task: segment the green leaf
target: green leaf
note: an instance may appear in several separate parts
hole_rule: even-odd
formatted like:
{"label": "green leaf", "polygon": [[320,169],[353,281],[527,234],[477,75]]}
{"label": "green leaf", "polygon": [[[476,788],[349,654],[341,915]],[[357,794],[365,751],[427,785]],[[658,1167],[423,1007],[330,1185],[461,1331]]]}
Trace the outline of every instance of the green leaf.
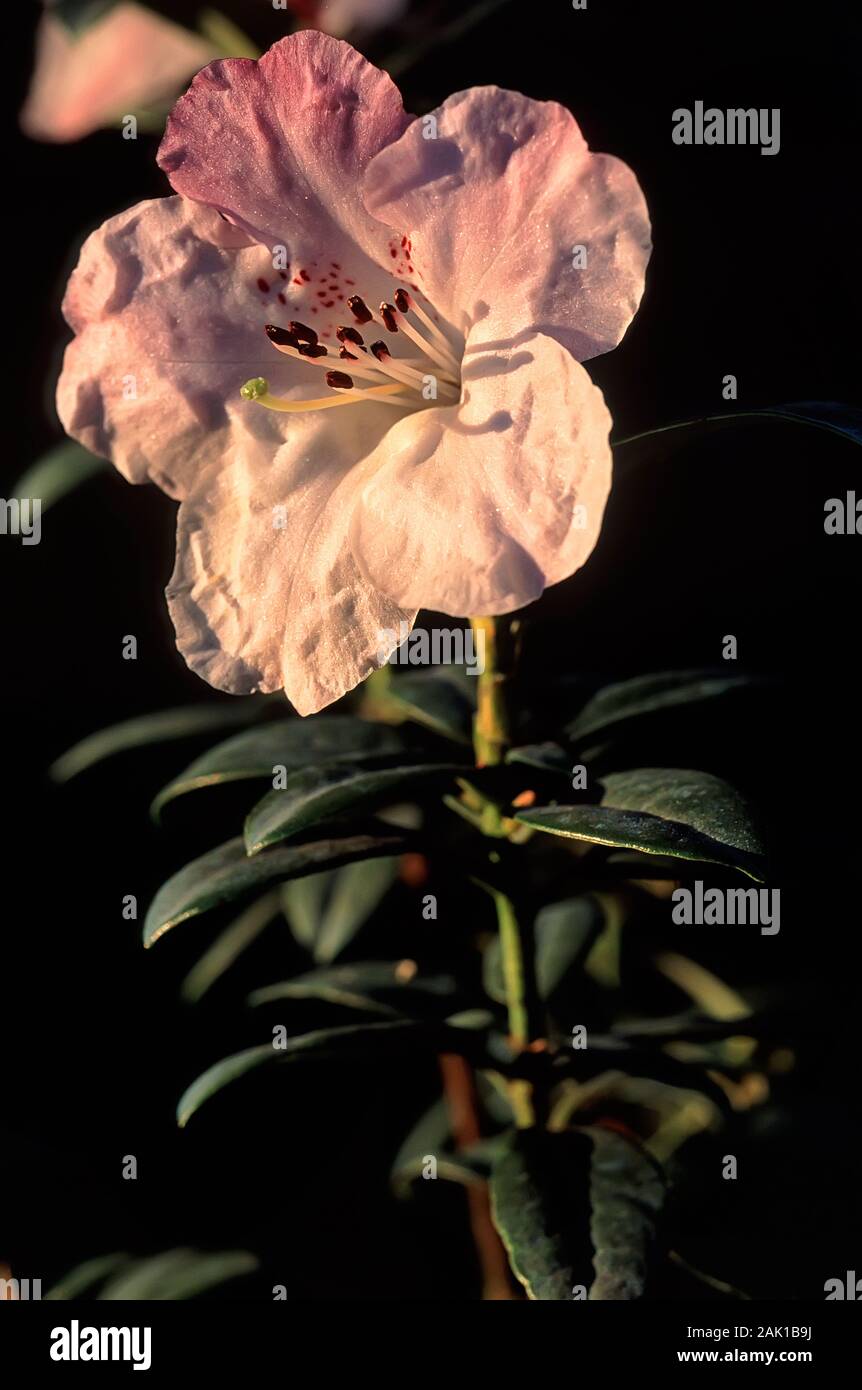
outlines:
{"label": "green leaf", "polygon": [[63,1301],[77,1299],[87,1290],[100,1283],[112,1273],[130,1264],[132,1258],[126,1253],[114,1253],[108,1255],[96,1257],[85,1262],[76,1267],[61,1278],[44,1296],[44,1301]]}
{"label": "green leaf", "polygon": [[510,764],[524,765],[540,771],[571,776],[572,759],[560,745],[552,741],[548,741],[539,744],[527,745],[510,749],[505,756],[505,761]]}
{"label": "green leaf", "polygon": [[231,1279],[254,1272],[258,1267],[258,1260],[251,1254],[244,1251],[205,1253],[189,1249],[175,1249],[135,1262],[103,1288],[100,1301],[172,1301],[191,1298]]}
{"label": "green leaf", "polygon": [[458,1183],[467,1187],[481,1186],[489,1181],[494,1162],[502,1151],[503,1141],[499,1136],[480,1140],[457,1150],[451,1148],[427,1149],[422,1153],[416,1152],[393,1167],[391,1182],[397,1196],[403,1197],[409,1194],[413,1182],[422,1177],[429,1158],[433,1158],[435,1165],[435,1178]]}
{"label": "green leaf", "polygon": [[[534,924],[536,983],[539,997],[546,1001],[584,962],[604,925],[605,915],[601,900],[591,895],[583,895],[544,907],[537,915]],[[499,938],[495,937],[485,949],[483,956],[483,985],[490,997],[499,1003],[506,1003]]]}
{"label": "green leaf", "polygon": [[361,927],[377,908],[398,875],[399,861],[398,857],[382,857],[377,859],[361,860],[335,871],[330,887],[329,897],[322,914],[313,949],[314,959],[324,965],[334,960],[354,938]]}
{"label": "green leaf", "polygon": [[463,768],[425,765],[369,769],[332,765],[299,768],[286,776],[284,788],[271,790],[252,810],[246,819],[244,833],[248,855],[254,855],[269,846],[313,828],[320,823],[352,811],[365,810],[431,784],[448,785],[454,777],[468,770]]}
{"label": "green leaf", "polygon": [[198,1002],[212,986],[235,962],[242,953],[282,912],[281,895],[276,889],[254,902],[223,931],[186,977],[181,988],[182,997],[189,1002]]}
{"label": "green leaf", "polygon": [[638,718],[693,703],[708,702],[751,687],[756,683],[751,677],[718,675],[708,670],[689,670],[653,673],[606,686],[590,698],[566,730],[568,737],[577,742]]}
{"label": "green leaf", "polygon": [[111,468],[108,460],[94,455],[73,441],[65,441],[49,451],[20,477],[14,486],[13,495],[18,498],[40,499],[42,516],[53,505],[92,476]]}
{"label": "green leaf", "polygon": [[466,677],[459,679],[455,672],[431,672],[395,677],[388,683],[385,693],[379,698],[379,707],[386,715],[413,721],[448,739],[468,746],[472,746],[472,723],[475,706],[475,678]]}
{"label": "green leaf", "polygon": [[[323,915],[328,893],[338,871],[327,870],[323,872],[284,882],[281,889],[281,901],[283,910],[294,939],[307,951],[313,952]],[[383,860],[357,861],[357,862],[380,863],[389,861]]]}
{"label": "green leaf", "polygon": [[613,444],[615,462],[627,467],[667,456],[669,451],[685,446],[706,435],[740,425],[781,423],[800,425],[829,432],[849,442],[862,445],[862,412],[852,406],[835,402],[806,401],[749,411],[742,411],[678,422],[622,439]]}
{"label": "green leaf", "polygon": [[763,879],[763,850],[744,800],[729,784],[710,774],[688,770],[646,768],[605,776],[601,805],[550,806],[519,812],[516,818],[540,831],[594,843],[732,867],[755,879]]}
{"label": "green leaf", "polygon": [[554,1134],[539,1130],[519,1132],[494,1163],[491,1178],[492,1217],[506,1247],[513,1271],[533,1301],[572,1301],[574,1289],[582,1285],[591,1301],[629,1301],[643,1297],[656,1221],[664,1200],[665,1186],[657,1166],[639,1149],[614,1132],[594,1127]]}
{"label": "green leaf", "polygon": [[177,797],[198,789],[241,780],[272,779],[275,768],[283,766],[289,770],[332,761],[353,761],[402,754],[406,747],[405,738],[398,730],[360,720],[351,716],[324,716],[320,718],[290,718],[245,731],[209,750],[162,790],[153,802],[152,815],[157,816],[166,804]]}
{"label": "green leaf", "polygon": [[315,998],[347,1007],[395,1017],[412,1014],[416,999],[451,999],[457,994],[457,982],[449,975],[423,976],[416,972],[415,963],[409,961],[389,962],[361,962],[308,972],[296,978],[256,990],[248,1000],[252,1006],[269,1004],[282,999],[302,999]]}
{"label": "green leaf", "polygon": [[412,1020],[393,1020],[317,1030],[286,1039],[284,1046],[276,1048],[272,1042],[250,1048],[221,1060],[197,1078],[181,1097],[177,1109],[177,1122],[183,1128],[203,1104],[232,1082],[261,1067],[310,1059],[334,1059],[345,1056],[355,1059],[379,1056],[402,1043],[411,1035],[427,1036],[428,1028]]}
{"label": "green leaf", "polygon": [[55,782],[63,783],[108,757],[136,748],[205,734],[247,724],[261,717],[266,704],[258,696],[230,703],[189,706],[155,712],[129,720],[96,732],[75,745],[57,759],[48,771]]}
{"label": "green leaf", "polygon": [[354,860],[401,850],[404,842],[399,836],[356,835],[339,839],[327,839],[297,846],[279,847],[249,859],[242,839],[231,840],[188,864],[164,884],[157,894],[147,914],[144,926],[144,945],[149,946],[169,929],[220,904],[232,901],[246,893],[292,877],[313,873],[325,865],[337,866]]}

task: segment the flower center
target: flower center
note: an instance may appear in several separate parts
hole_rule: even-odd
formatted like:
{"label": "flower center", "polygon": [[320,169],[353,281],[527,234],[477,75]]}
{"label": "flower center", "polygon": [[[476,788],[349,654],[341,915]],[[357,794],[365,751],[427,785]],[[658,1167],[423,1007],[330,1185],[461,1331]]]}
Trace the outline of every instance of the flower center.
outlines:
{"label": "flower center", "polygon": [[[340,347],[337,356],[319,341],[317,331],[295,320],[285,328],[270,323],[264,328],[271,343],[279,352],[323,369],[330,394],[316,399],[292,400],[271,395],[266,378],[252,378],[241,387],[241,397],[270,409],[291,414],[369,401],[388,404],[406,412],[421,409],[438,402],[452,404],[461,399],[460,366],[451,343],[405,287],[397,288],[393,303],[383,302],[375,315],[362,297],[355,295],[346,300],[355,324],[338,326],[336,334]],[[387,335],[404,334],[418,350],[418,355],[394,357],[385,336],[376,337],[377,328]],[[360,328],[376,340],[367,344]]]}

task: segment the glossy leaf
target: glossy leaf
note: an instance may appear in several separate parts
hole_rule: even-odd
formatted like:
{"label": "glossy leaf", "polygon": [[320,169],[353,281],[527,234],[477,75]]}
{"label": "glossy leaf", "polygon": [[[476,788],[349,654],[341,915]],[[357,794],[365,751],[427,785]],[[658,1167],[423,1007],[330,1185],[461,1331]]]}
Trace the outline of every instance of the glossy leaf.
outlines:
{"label": "glossy leaf", "polygon": [[729,784],[710,774],[686,770],[646,768],[605,776],[601,805],[548,806],[519,812],[516,819],[541,831],[580,840],[653,854],[734,867],[756,880],[764,877],[763,850],[745,801]]}
{"label": "glossy leaf", "polygon": [[50,774],[54,781],[63,783],[110,756],[137,748],[221,731],[250,723],[260,718],[264,711],[265,703],[259,696],[236,702],[189,706],[155,712],[114,725],[90,735],[63,754],[50,768]]}
{"label": "glossy leaf", "polygon": [[748,676],[717,674],[713,671],[691,669],[649,674],[605,686],[590,698],[565,731],[576,743],[637,718],[696,703],[708,703],[751,687],[756,682]]}
{"label": "glossy leaf", "polygon": [[164,788],[155,799],[152,810],[156,817],[167,803],[179,796],[203,788],[241,780],[272,779],[275,768],[283,766],[289,770],[332,761],[360,761],[365,758],[396,755],[406,750],[405,738],[399,730],[363,721],[351,716],[325,716],[310,719],[289,718],[247,730],[209,750]]}
{"label": "glossy leaf", "polygon": [[149,946],[169,929],[181,922],[250,892],[290,878],[313,873],[328,865],[335,867],[353,860],[396,852],[403,848],[403,840],[395,835],[357,835],[338,839],[332,838],[295,846],[280,846],[252,858],[247,857],[242,839],[231,840],[188,864],[164,884],[157,894],[146,916],[144,927],[144,945]]}
{"label": "glossy leaf", "polygon": [[311,829],[321,823],[353,811],[363,811],[405,795],[411,795],[431,784],[447,785],[464,768],[424,765],[363,769],[347,766],[331,765],[322,767],[301,767],[287,775],[284,788],[272,790],[253,808],[246,820],[244,832],[247,852],[252,856],[267,847]]}
{"label": "glossy leaf", "polygon": [[250,1048],[221,1060],[206,1071],[188,1088],[179,1101],[177,1109],[177,1122],[182,1128],[201,1106],[229,1084],[262,1067],[312,1058],[331,1059],[346,1056],[353,1058],[376,1056],[402,1044],[411,1035],[426,1035],[427,1031],[423,1025],[410,1020],[394,1020],[317,1030],[286,1039],[284,1047],[275,1047],[272,1042]]}
{"label": "glossy leaf", "polygon": [[665,1186],[658,1169],[645,1153],[614,1132],[595,1127],[552,1134],[540,1130],[520,1132],[495,1162],[490,1179],[493,1219],[506,1247],[513,1271],[533,1301],[572,1301],[574,1289],[582,1285],[591,1301],[630,1301],[643,1297],[656,1221],[664,1200]]}

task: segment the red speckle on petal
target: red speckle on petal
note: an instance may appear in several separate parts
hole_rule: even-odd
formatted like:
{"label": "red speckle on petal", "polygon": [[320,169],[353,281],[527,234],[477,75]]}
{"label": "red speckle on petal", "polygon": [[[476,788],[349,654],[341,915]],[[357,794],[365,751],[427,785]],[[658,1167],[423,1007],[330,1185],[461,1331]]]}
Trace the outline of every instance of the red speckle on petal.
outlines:
{"label": "red speckle on petal", "polygon": [[324,307],[334,307],[335,300],[328,299],[324,301]]}
{"label": "red speckle on petal", "polygon": [[300,269],[299,274],[303,281],[309,282],[312,278],[308,271],[304,269]]}
{"label": "red speckle on petal", "polygon": [[263,278],[261,277],[257,279],[257,288],[263,293],[267,293],[270,289],[268,282]]}
{"label": "red speckle on petal", "polygon": [[282,305],[286,305],[286,299],[285,295],[280,291],[277,296],[278,300]]}
{"label": "red speckle on petal", "polygon": [[397,249],[393,247],[390,249],[390,253],[393,259],[397,259],[398,254]]}
{"label": "red speckle on petal", "polygon": [[347,278],[345,281],[346,285],[351,286],[355,286],[355,281],[351,279]]}
{"label": "red speckle on petal", "polygon": [[317,297],[321,299],[326,299],[328,293],[324,290],[322,290],[317,292]]}
{"label": "red speckle on petal", "polygon": [[301,287],[304,283],[299,277],[294,277],[293,283]]}
{"label": "red speckle on petal", "polygon": [[340,270],[342,268],[341,267],[339,263],[331,262],[330,264],[332,268],[336,270]]}

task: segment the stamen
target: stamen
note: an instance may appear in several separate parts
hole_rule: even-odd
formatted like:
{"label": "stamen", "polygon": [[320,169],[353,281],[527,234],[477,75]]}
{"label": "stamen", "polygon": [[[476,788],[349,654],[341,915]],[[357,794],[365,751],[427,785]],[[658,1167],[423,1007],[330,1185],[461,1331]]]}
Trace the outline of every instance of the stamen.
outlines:
{"label": "stamen", "polygon": [[364,340],[357,330],[349,326],[341,325],[336,330],[336,337],[342,344],[349,342],[365,351]]}
{"label": "stamen", "polygon": [[396,331],[400,328],[426,354],[449,374],[454,374],[457,380],[458,372],[458,367],[450,353],[445,353],[437,346],[426,339],[412,326],[407,318],[402,314],[399,322],[396,318],[396,310],[394,306],[384,302],[380,307],[380,312],[388,331]]}
{"label": "stamen", "polygon": [[349,309],[358,323],[361,325],[372,321],[373,315],[362,298],[358,295],[353,295],[348,298],[346,302]]}
{"label": "stamen", "polygon": [[[381,370],[415,389],[420,389],[425,386],[428,373],[417,370],[400,359],[394,359],[387,345],[382,339],[371,345],[370,351],[377,361],[381,363]],[[455,383],[445,378],[438,381],[438,386],[442,394],[452,400],[459,400],[459,392]]]}
{"label": "stamen", "polygon": [[439,327],[422,308],[416,299],[403,287],[399,287],[394,296],[396,307],[404,314],[411,310],[431,334],[434,339],[445,353],[453,359],[453,364],[457,367],[451,345]]}
{"label": "stamen", "polygon": [[318,344],[318,335],[315,330],[297,321],[291,321],[289,325],[290,332],[298,339],[303,342],[313,345]]}
{"label": "stamen", "polygon": [[342,371],[331,370],[326,373],[326,382],[331,388],[346,389],[353,389],[354,385],[353,379],[347,374]]}
{"label": "stamen", "polygon": [[265,378],[258,377],[248,380],[240,390],[241,398],[281,413],[302,413],[352,404],[361,401],[374,401],[407,410],[417,408],[405,394],[403,385],[396,383],[379,386],[366,390],[351,390],[349,394],[337,394],[318,399],[293,401],[271,395]]}
{"label": "stamen", "polygon": [[299,345],[299,340],[292,330],[292,325],[290,331],[273,324],[267,324],[264,331],[275,346],[288,346],[298,349]]}
{"label": "stamen", "polygon": [[305,358],[314,359],[326,356],[328,355],[328,350],[324,345],[320,344],[300,343],[298,347],[298,352]]}

